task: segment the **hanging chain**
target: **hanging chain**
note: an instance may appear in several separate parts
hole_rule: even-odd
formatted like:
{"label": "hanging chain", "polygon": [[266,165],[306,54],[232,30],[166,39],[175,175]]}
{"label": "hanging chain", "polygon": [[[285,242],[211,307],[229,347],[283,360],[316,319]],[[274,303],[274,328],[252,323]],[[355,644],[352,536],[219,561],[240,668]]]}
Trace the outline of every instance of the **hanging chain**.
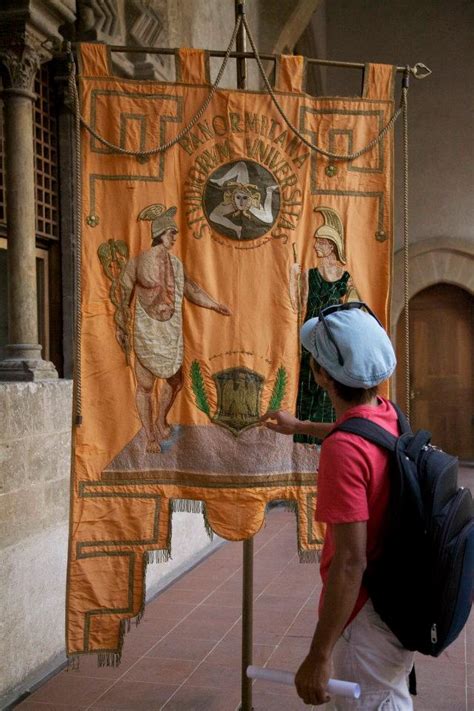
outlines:
{"label": "hanging chain", "polygon": [[[309,148],[330,159],[342,161],[352,161],[373,149],[385,136],[390,131],[402,112],[407,93],[402,91],[400,106],[375,138],[364,147],[352,153],[338,154],[324,149],[314,144],[301,133],[285,114],[277,99],[266,74],[245,15],[240,14],[236,19],[233,33],[223,61],[217,76],[206,99],[198,111],[189,122],[174,138],[154,148],[145,151],[126,149],[111,142],[100,136],[80,114],[80,124],[100,142],[116,152],[121,154],[135,156],[144,158],[166,151],[187,135],[200,119],[207,109],[219,85],[226,67],[239,30],[242,23],[248,36],[260,72],[267,90],[277,110],[291,131]],[[79,106],[79,101],[76,82],[73,87],[71,83],[74,107]],[[74,59],[69,45],[70,64],[74,66]]]}
{"label": "hanging chain", "polygon": [[276,97],[265,72],[247,21],[245,15],[243,18],[243,24],[247,33],[260,72],[267,90],[270,95],[277,110],[291,131],[307,146],[318,153],[330,159],[341,161],[351,161],[370,151],[375,145],[382,141],[384,137],[391,129],[402,112],[407,93],[402,92],[400,106],[381,130],[377,136],[364,147],[359,150],[352,153],[342,154],[338,154],[325,150],[308,140],[294,125],[286,115],[279,103]]}
{"label": "hanging chain", "polygon": [[78,92],[75,77],[75,64],[71,48],[68,52],[71,64],[74,69],[70,71],[69,78],[74,74],[74,82],[70,81],[74,105],[74,109],[79,115],[81,125],[100,142],[115,151],[121,154],[145,158],[166,151],[186,136],[200,119],[207,109],[216,92],[228,63],[229,58],[242,22],[242,18],[240,15],[236,20],[236,24],[222,63],[217,76],[213,84],[207,97],[197,112],[188,123],[188,124],[181,129],[175,137],[164,143],[148,150],[140,151],[130,150],[114,144],[101,136],[87,123],[80,113]]}
{"label": "hanging chain", "polygon": [[80,134],[81,116],[77,91],[75,62],[72,61],[69,72],[68,81],[70,95],[73,99],[74,133],[73,158],[74,189],[73,212],[74,245],[73,258],[73,265],[74,301],[73,305],[74,317],[74,358],[73,369],[74,375],[73,379],[75,424],[79,427],[82,423],[81,335],[82,315],[81,304],[82,298],[82,280],[81,265],[82,243],[82,225],[81,221],[82,199],[81,154]]}
{"label": "hanging chain", "polygon": [[406,379],[405,388],[405,407],[407,419],[410,419],[410,407],[411,403],[410,398],[411,391],[410,378],[410,338],[409,315],[409,221],[408,166],[408,102],[407,98],[409,81],[409,68],[407,67],[403,78],[402,91],[405,96],[405,100],[403,106],[403,169],[404,173],[403,182],[403,220],[404,240],[403,244],[404,266],[404,321],[405,351],[404,355],[405,361],[405,375]]}

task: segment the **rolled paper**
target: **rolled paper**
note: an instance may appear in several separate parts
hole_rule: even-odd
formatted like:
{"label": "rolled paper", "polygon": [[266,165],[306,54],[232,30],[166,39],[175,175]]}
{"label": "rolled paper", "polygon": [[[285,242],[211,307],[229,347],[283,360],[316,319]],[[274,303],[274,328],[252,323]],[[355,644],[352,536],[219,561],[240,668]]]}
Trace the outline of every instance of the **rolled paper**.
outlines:
{"label": "rolled paper", "polygon": [[[291,672],[280,670],[259,667],[251,665],[247,667],[247,675],[249,678],[266,680],[271,682],[280,683],[287,685],[294,685],[295,675]],[[359,699],[361,694],[360,686],[357,683],[334,679],[329,679],[327,690],[330,695],[341,696],[354,699]]]}

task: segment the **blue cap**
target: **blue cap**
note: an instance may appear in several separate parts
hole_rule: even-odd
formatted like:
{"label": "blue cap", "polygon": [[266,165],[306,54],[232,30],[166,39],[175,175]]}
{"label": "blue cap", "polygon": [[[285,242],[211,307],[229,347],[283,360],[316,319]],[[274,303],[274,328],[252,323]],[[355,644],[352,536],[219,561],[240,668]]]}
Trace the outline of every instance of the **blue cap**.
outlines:
{"label": "blue cap", "polygon": [[375,386],[387,379],[394,371],[396,364],[396,358],[392,344],[386,332],[373,316],[361,309],[355,309],[335,311],[324,318],[340,351],[343,363],[339,363],[338,353],[319,317],[310,319],[303,324],[300,334],[302,344],[311,354],[320,366],[325,369],[334,380],[351,387],[367,389]]}

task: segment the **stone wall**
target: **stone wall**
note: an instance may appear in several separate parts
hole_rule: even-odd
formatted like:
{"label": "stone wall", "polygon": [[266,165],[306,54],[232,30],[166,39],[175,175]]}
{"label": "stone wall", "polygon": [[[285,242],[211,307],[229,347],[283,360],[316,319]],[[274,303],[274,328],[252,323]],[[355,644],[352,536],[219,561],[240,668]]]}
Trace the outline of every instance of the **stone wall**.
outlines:
{"label": "stone wall", "polygon": [[0,644],[3,648],[0,657],[9,662],[3,666],[0,694],[14,692],[24,679],[36,681],[51,667],[57,664],[64,649],[64,606],[66,571],[70,459],[71,381],[45,381],[41,383],[0,383],[0,410],[2,426],[0,432],[0,469],[2,478],[0,482],[0,570],[0,597],[2,605]]}
{"label": "stone wall", "polygon": [[[471,197],[474,178],[474,143],[472,139],[472,109],[474,101],[474,86],[471,79],[472,57],[472,28],[474,20],[474,4],[460,0],[443,3],[426,0],[373,3],[365,0],[333,0],[326,2],[327,54],[329,59],[359,62],[370,61],[402,65],[422,62],[432,69],[432,76],[422,81],[412,79],[409,92],[410,242],[441,237],[474,240],[474,202]],[[400,119],[396,128],[396,188],[395,223],[396,249],[401,246],[403,233],[402,222],[402,124]],[[327,89],[335,95],[354,95],[360,91],[360,74],[351,70],[334,70],[329,73]]]}
{"label": "stone wall", "polygon": [[[59,380],[34,383],[0,383],[0,571],[0,597],[2,612],[0,619],[0,659],[8,662],[0,665],[0,709],[15,700],[65,661],[64,617],[68,532],[72,395],[72,381]],[[217,537],[211,545],[205,531],[201,515],[179,513],[173,515],[173,537],[172,560],[163,565],[149,565],[147,573],[147,592],[149,597],[175,577],[194,564],[221,541]]]}

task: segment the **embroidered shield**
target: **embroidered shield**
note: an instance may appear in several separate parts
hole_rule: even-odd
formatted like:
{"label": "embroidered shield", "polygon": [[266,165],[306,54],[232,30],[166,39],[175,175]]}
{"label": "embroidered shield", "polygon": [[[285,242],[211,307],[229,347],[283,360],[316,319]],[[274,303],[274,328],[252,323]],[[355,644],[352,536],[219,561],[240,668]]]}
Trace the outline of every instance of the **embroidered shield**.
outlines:
{"label": "embroidered shield", "polygon": [[213,418],[213,421],[229,430],[236,436],[241,432],[258,424],[260,416],[260,404],[262,388],[265,381],[264,377],[253,371],[244,367],[237,367],[221,371],[212,375],[217,391],[217,412]]}

